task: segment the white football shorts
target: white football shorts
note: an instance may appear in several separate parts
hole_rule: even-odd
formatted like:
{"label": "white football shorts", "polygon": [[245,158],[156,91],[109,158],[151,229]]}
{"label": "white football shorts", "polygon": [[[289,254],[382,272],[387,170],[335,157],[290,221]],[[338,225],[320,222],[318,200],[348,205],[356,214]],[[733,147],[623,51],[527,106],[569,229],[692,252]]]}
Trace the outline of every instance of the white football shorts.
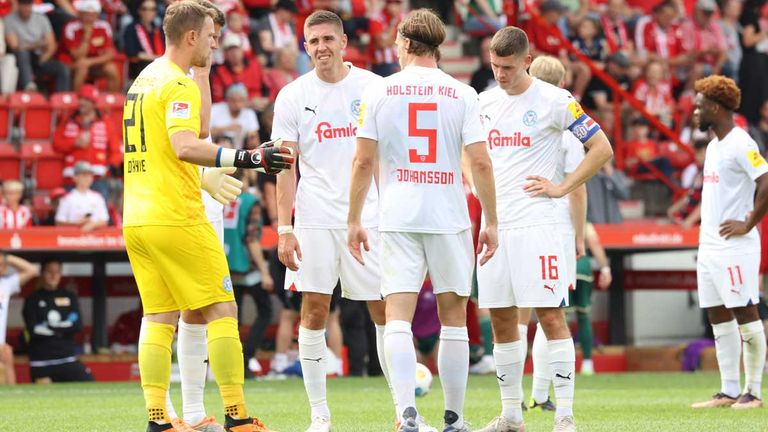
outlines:
{"label": "white football shorts", "polygon": [[565,262],[562,279],[566,284],[567,290],[575,290],[576,282],[576,265],[577,261],[576,254],[576,249],[575,234],[570,225],[566,225],[560,224],[559,227],[561,234],[561,238]]}
{"label": "white football shorts", "polygon": [[759,300],[759,290],[758,286],[760,257],[760,253],[751,253],[740,255],[724,256],[704,253],[697,256],[697,281],[700,308],[707,308],[724,305],[728,309],[756,304]]}
{"label": "white football shorts", "polygon": [[499,230],[499,248],[492,259],[477,269],[479,308],[527,307],[564,307],[568,305],[568,271],[562,241],[562,234],[555,225],[539,225],[530,227],[505,229]]}
{"label": "white football shorts", "polygon": [[471,290],[474,255],[471,230],[466,230],[456,234],[435,234],[400,232],[381,232],[381,243],[382,291],[383,296],[395,293],[418,293],[421,289],[427,272],[429,272],[434,294],[452,292],[463,297],[469,297]]}
{"label": "white football shorts", "polygon": [[285,282],[285,289],[289,290],[293,284],[296,291],[321,293],[331,295],[339,279],[341,280],[342,296],[348,299],[360,301],[381,300],[379,264],[379,235],[376,228],[367,228],[370,252],[363,251],[365,266],[357,262],[348,250],[346,229],[318,229],[295,227],[294,233],[300,245],[303,259],[299,263],[299,268],[296,272],[286,269]]}

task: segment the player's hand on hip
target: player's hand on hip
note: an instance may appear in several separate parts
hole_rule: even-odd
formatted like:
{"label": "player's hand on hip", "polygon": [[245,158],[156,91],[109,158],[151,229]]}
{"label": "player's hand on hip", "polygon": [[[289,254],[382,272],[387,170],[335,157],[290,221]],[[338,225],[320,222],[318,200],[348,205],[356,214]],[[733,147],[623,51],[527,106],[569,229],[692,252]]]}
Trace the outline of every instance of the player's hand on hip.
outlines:
{"label": "player's hand on hip", "polygon": [[202,189],[206,191],[209,195],[223,205],[226,205],[230,202],[236,200],[242,190],[242,181],[228,175],[236,171],[236,167],[222,167],[220,168],[205,168],[202,175],[201,184]]}
{"label": "player's hand on hip", "polygon": [[476,253],[477,254],[483,253],[479,263],[481,266],[488,262],[494,255],[498,247],[498,232],[496,226],[487,226],[480,231]]}
{"label": "player's hand on hip", "polygon": [[[366,229],[360,224],[350,224],[348,227],[348,247],[351,254],[360,264],[365,265],[364,259],[362,253],[363,248],[366,252],[370,250]],[[363,245],[361,250],[361,244]]]}
{"label": "player's hand on hip", "polygon": [[532,197],[543,196],[554,198],[561,198],[564,194],[560,189],[558,185],[553,184],[550,180],[540,176],[529,176],[525,179],[531,181],[524,186],[524,191]]}
{"label": "player's hand on hip", "polygon": [[727,240],[735,236],[741,236],[747,234],[750,230],[746,222],[742,221],[732,220],[727,220],[720,225],[719,234]]}
{"label": "player's hand on hip", "polygon": [[257,171],[263,172],[267,174],[278,174],[284,170],[289,169],[294,164],[296,159],[291,148],[281,146],[282,140],[278,139],[261,144],[258,148],[247,151],[251,154],[251,159]]}
{"label": "player's hand on hip", "polygon": [[298,241],[293,233],[287,233],[279,236],[278,249],[278,256],[280,261],[289,269],[293,271],[297,271],[299,267],[299,263],[302,259],[301,249]]}

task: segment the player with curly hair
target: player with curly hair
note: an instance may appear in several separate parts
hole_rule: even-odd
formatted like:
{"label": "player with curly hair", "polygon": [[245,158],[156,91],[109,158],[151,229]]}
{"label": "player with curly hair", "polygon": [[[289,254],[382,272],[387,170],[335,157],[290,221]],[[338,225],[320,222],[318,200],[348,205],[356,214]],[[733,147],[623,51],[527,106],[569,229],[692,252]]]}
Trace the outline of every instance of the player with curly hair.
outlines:
{"label": "player with curly hair", "polygon": [[[736,409],[761,408],[761,381],[766,355],[766,341],[764,329],[758,315],[758,269],[760,261],[760,240],[756,225],[763,217],[768,209],[768,165],[748,133],[734,125],[733,113],[740,105],[741,93],[734,81],[722,76],[710,76],[695,82],[696,95],[694,116],[698,118],[700,131],[713,131],[715,138],[708,144],[703,171],[704,180],[701,204],[701,226],[697,267],[697,280],[700,307],[705,309],[712,325],[721,380],[721,389],[712,399],[691,405],[695,408],[731,407]],[[745,384],[741,389],[739,365],[742,349],[744,354]]]}

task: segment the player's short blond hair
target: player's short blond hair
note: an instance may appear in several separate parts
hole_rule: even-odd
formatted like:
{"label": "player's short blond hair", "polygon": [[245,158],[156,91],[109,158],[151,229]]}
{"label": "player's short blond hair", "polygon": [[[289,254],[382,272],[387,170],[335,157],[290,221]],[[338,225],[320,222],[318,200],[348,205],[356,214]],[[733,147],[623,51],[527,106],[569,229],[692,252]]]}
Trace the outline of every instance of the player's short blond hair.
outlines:
{"label": "player's short blond hair", "polygon": [[553,85],[558,86],[562,83],[565,77],[566,73],[565,67],[559,59],[551,56],[539,56],[534,59],[531,64],[529,70],[530,75],[543,81]]}
{"label": "player's short blond hair", "polygon": [[2,187],[2,192],[23,192],[24,188],[23,183],[19,182],[21,181],[10,179],[12,180],[7,180],[3,182]]}
{"label": "player's short blond hair", "polygon": [[180,44],[184,35],[190,31],[201,32],[205,20],[208,16],[213,20],[216,14],[213,10],[207,8],[196,1],[188,0],[184,0],[171,4],[166,11],[163,22],[163,29],[169,44],[176,46]]}
{"label": "player's short blond hair", "polygon": [[226,26],[226,18],[224,14],[220,8],[214,4],[209,1],[205,0],[194,0],[199,4],[213,12],[213,16],[212,17],[215,24],[222,28]]}
{"label": "player's short blond hair", "polygon": [[402,38],[409,39],[411,42],[407,53],[419,56],[432,56],[439,60],[440,56],[439,46],[443,43],[446,37],[446,31],[445,26],[441,20],[435,13],[428,9],[416,9],[409,14],[401,23],[398,30]]}
{"label": "player's short blond hair", "polygon": [[525,32],[519,27],[509,26],[498,30],[491,40],[490,51],[497,56],[502,57],[528,55],[530,50],[529,41]]}

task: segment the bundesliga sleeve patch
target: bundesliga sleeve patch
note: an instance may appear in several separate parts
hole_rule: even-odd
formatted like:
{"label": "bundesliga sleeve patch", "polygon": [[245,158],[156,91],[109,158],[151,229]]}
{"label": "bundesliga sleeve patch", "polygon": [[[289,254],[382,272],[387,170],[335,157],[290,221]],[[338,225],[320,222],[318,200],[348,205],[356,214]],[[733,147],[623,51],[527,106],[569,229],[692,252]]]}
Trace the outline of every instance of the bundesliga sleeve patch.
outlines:
{"label": "bundesliga sleeve patch", "polygon": [[752,150],[748,152],[748,158],[751,164],[754,168],[758,168],[764,165],[766,165],[766,161],[765,160],[759,152],[758,150]]}
{"label": "bundesliga sleeve patch", "polygon": [[187,120],[190,119],[190,102],[172,102],[169,116],[170,118],[183,119]]}
{"label": "bundesliga sleeve patch", "polygon": [[357,122],[358,127],[362,127],[364,123],[365,119],[366,105],[365,103],[361,103],[359,107],[359,110]]}
{"label": "bundesliga sleeve patch", "polygon": [[578,120],[581,116],[585,114],[582,108],[579,103],[575,100],[574,100],[569,103],[568,108],[574,120]]}

